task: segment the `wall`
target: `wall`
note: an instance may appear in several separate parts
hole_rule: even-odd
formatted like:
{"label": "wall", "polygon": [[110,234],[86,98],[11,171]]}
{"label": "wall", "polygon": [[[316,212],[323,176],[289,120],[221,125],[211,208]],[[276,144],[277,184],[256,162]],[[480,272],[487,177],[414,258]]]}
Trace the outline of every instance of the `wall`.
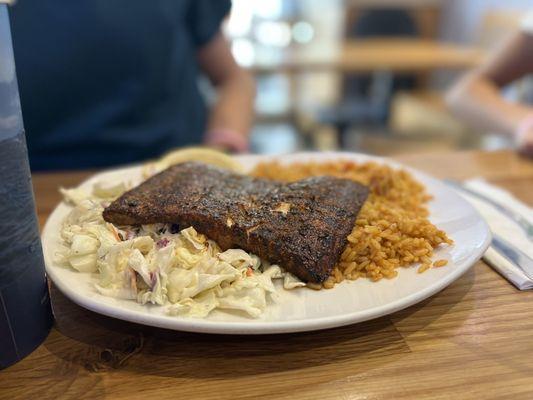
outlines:
{"label": "wall", "polygon": [[478,38],[478,30],[480,29],[483,17],[487,11],[502,9],[524,13],[529,9],[533,10],[533,1],[529,0],[449,0],[442,3],[441,36],[443,39],[461,43],[470,43],[475,42]]}

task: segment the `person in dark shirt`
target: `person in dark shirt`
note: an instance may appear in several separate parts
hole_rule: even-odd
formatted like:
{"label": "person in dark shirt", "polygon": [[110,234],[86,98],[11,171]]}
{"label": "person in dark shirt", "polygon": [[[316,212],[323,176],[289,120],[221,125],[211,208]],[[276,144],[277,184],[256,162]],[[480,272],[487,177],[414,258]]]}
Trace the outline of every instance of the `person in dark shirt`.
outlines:
{"label": "person in dark shirt", "polygon": [[[134,162],[157,156],[171,148],[202,143],[234,151],[246,151],[248,143],[247,136],[251,124],[255,87],[252,77],[237,65],[220,30],[221,23],[232,5],[229,0],[155,0],[151,1],[109,0],[20,0],[10,11],[16,64],[31,165],[33,170],[43,170],[100,167]],[[199,90],[198,81],[202,74],[206,75],[217,89],[217,99],[209,112]]]}

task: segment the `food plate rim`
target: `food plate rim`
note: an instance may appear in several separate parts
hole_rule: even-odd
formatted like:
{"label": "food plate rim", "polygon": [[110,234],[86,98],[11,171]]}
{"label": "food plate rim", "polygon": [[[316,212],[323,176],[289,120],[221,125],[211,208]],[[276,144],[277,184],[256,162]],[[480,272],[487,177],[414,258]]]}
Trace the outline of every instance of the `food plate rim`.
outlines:
{"label": "food plate rim", "polygon": [[[54,266],[48,251],[44,251],[46,272],[54,284],[65,296],[80,306],[96,313],[123,320],[150,326],[188,332],[223,334],[277,334],[320,330],[344,326],[373,319],[399,311],[422,301],[444,289],[468,271],[483,256],[491,241],[491,234],[487,224],[475,208],[460,196],[454,189],[425,173],[387,158],[351,152],[302,152],[283,155],[244,155],[235,157],[245,163],[251,160],[255,163],[268,160],[275,160],[285,163],[316,159],[323,162],[334,157],[338,160],[349,160],[358,162],[373,161],[389,165],[395,168],[402,168],[410,172],[416,177],[423,177],[426,181],[431,180],[433,185],[444,187],[451,194],[458,197],[480,220],[485,234],[481,246],[462,261],[461,265],[445,276],[422,289],[397,300],[375,307],[339,315],[286,321],[261,321],[253,320],[242,322],[173,317],[137,311],[101,303],[92,297],[79,293],[64,282],[57,272],[63,267]],[[61,202],[54,209],[46,221],[42,234],[43,249],[49,244],[47,239],[54,228],[52,222],[65,204]],[[141,164],[105,170],[91,176],[83,181],[80,185],[96,180],[105,173],[130,173],[139,169]]]}

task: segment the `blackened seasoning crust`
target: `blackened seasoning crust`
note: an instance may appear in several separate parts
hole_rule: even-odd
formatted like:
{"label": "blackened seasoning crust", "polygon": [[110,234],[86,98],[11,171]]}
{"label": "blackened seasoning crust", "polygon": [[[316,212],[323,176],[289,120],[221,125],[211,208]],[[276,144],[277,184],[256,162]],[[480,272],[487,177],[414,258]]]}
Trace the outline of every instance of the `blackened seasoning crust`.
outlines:
{"label": "blackened seasoning crust", "polygon": [[131,225],[161,223],[178,224],[181,229],[191,226],[215,241],[224,249],[241,248],[279,265],[305,281],[320,283],[328,277],[344,249],[358,213],[368,195],[368,188],[350,180],[328,177],[314,177],[288,184],[236,174],[193,161],[173,166],[149,179],[137,187],[124,194],[103,211],[104,219],[117,225]]}

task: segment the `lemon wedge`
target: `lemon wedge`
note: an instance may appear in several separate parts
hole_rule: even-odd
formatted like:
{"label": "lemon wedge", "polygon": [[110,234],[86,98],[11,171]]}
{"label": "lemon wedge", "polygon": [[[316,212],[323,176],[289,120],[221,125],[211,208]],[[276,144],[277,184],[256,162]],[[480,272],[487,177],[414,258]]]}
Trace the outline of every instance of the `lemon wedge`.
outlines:
{"label": "lemon wedge", "polygon": [[182,148],[170,151],[159,159],[153,162],[148,163],[144,165],[142,173],[144,178],[147,178],[173,165],[189,161],[198,161],[207,164],[213,165],[238,173],[244,173],[244,169],[242,165],[232,157],[222,152],[208,148],[196,147],[191,147],[189,148]]}

